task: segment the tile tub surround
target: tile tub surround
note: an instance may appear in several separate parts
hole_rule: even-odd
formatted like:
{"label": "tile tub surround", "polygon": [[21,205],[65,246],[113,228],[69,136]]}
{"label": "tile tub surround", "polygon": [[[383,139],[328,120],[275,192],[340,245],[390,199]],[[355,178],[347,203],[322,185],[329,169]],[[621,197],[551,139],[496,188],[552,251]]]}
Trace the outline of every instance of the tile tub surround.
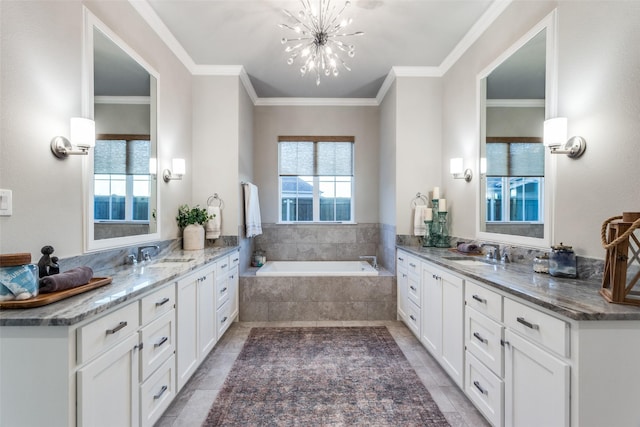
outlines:
{"label": "tile tub surround", "polygon": [[584,279],[561,278],[533,272],[531,264],[512,263],[506,264],[496,263],[484,266],[465,266],[446,258],[456,256],[447,249],[429,248],[410,246],[398,246],[398,248],[408,252],[424,260],[429,261],[504,292],[515,296],[567,318],[580,321],[633,320],[640,320],[640,307],[609,303],[598,293],[601,286],[601,278],[595,277]]}
{"label": "tile tub surround", "polygon": [[[149,291],[164,285],[187,273],[228,254],[237,253],[238,247],[212,247],[197,251],[185,251],[174,248],[172,249],[164,248],[161,256],[150,262],[141,263],[135,266],[131,265],[108,266],[94,271],[94,277],[110,276],[114,279],[111,284],[45,306],[27,309],[12,309],[0,310],[0,326],[44,326],[73,325],[118,305],[132,300]],[[165,267],[149,268],[155,262],[160,262],[164,258],[187,258],[193,260],[187,263],[173,263]]]}
{"label": "tile tub surround", "polygon": [[239,277],[239,320],[246,322],[303,321],[314,321],[387,320],[396,320],[396,281],[394,276],[381,268],[379,276],[359,277],[256,277],[254,267]]}
{"label": "tile tub surround", "polygon": [[376,255],[380,239],[380,231],[379,224],[370,224],[366,223],[356,224],[275,224],[262,224],[263,234],[255,237],[255,250],[263,250],[266,254],[267,260],[280,261],[328,261],[357,260],[360,255]]}

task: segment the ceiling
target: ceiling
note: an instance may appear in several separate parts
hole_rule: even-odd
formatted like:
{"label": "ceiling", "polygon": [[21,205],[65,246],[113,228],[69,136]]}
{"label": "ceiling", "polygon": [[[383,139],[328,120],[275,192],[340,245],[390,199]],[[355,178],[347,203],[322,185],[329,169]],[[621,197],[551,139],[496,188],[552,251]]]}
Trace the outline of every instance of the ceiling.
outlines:
{"label": "ceiling", "polygon": [[[465,45],[469,45],[481,32],[480,27],[496,17],[496,4],[506,2],[489,0],[354,0],[341,16],[345,18],[353,17],[353,23],[347,28],[350,32],[363,31],[365,35],[351,39],[356,48],[355,58],[343,57],[353,71],[342,70],[338,77],[323,77],[318,87],[312,75],[301,76],[299,63],[288,65],[281,38],[294,36],[292,31],[279,28],[278,24],[289,22],[281,9],[286,9],[295,14],[302,9],[301,1],[265,0],[147,0],[143,8],[138,1],[130,1],[194,74],[215,73],[226,66],[243,66],[259,99],[288,97],[305,98],[375,98],[382,84],[392,67],[423,67],[415,69],[430,75],[441,75],[444,67],[450,66]],[[330,0],[340,7],[344,4],[343,0]]]}

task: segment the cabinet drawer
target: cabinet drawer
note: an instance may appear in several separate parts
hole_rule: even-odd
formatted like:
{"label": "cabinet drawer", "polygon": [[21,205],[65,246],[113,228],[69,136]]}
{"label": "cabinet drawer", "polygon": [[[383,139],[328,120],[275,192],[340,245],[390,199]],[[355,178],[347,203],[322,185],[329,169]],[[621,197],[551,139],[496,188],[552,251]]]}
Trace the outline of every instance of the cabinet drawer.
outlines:
{"label": "cabinet drawer", "polygon": [[464,389],[468,397],[490,422],[494,426],[503,426],[503,412],[504,382],[494,374],[469,352],[466,352],[466,376]]}
{"label": "cabinet drawer", "polygon": [[500,378],[503,373],[503,350],[501,341],[503,337],[503,326],[467,306],[465,313],[465,341],[467,350],[475,356]]}
{"label": "cabinet drawer", "polygon": [[219,278],[226,274],[229,269],[229,256],[224,257],[220,258],[216,261],[216,277]]}
{"label": "cabinet drawer", "polygon": [[228,328],[231,324],[232,319],[231,318],[231,311],[232,307],[231,302],[227,300],[216,312],[216,317],[217,333],[218,339],[220,339],[224,333]]}
{"label": "cabinet drawer", "polygon": [[468,280],[466,281],[465,296],[465,301],[468,306],[489,317],[499,322],[502,322],[502,296],[499,294],[476,284]]}
{"label": "cabinet drawer", "polygon": [[171,310],[145,327],[141,328],[141,341],[143,344],[141,355],[141,376],[143,380],[156,370],[175,350],[175,310]]}
{"label": "cabinet drawer", "polygon": [[419,340],[420,337],[420,327],[421,321],[420,308],[415,305],[412,301],[408,301],[406,309],[406,321],[409,327]]}
{"label": "cabinet drawer", "polygon": [[143,326],[161,315],[173,309],[175,304],[175,285],[172,284],[156,291],[141,299],[141,322]]}
{"label": "cabinet drawer", "polygon": [[139,326],[139,307],[137,301],[102,317],[78,329],[77,334],[77,357],[79,365],[84,363],[135,332]]}
{"label": "cabinet drawer", "polygon": [[230,293],[229,282],[227,279],[228,272],[221,278],[223,280],[217,280],[215,286],[215,290],[216,308],[220,308],[229,298]]}
{"label": "cabinet drawer", "polygon": [[507,298],[504,299],[504,322],[507,327],[519,333],[529,339],[544,346],[560,355],[567,357],[569,356],[569,324],[561,320],[551,316],[538,310]]}
{"label": "cabinet drawer", "polygon": [[406,270],[408,266],[408,258],[409,256],[404,252],[398,251],[396,257],[396,264],[398,269],[402,269]]}
{"label": "cabinet drawer", "polygon": [[408,256],[407,259],[407,270],[409,274],[414,274],[418,276],[418,278],[421,274],[421,262],[419,259],[412,256]]}
{"label": "cabinet drawer", "polygon": [[240,255],[239,257],[239,252],[236,252],[229,255],[229,268],[231,269],[238,266],[239,265]]}
{"label": "cabinet drawer", "polygon": [[409,274],[408,277],[408,290],[407,288],[408,299],[419,307],[421,306],[421,293],[420,276],[412,275],[414,274]]}
{"label": "cabinet drawer", "polygon": [[153,426],[172,401],[176,394],[175,383],[175,356],[171,355],[153,375],[140,386],[141,422],[141,426]]}

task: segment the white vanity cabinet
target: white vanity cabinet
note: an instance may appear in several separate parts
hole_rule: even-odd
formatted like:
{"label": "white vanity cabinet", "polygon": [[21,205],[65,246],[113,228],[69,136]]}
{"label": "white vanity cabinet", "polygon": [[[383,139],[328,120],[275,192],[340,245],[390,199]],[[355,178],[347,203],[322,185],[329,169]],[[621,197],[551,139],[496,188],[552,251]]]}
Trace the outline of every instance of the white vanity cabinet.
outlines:
{"label": "white vanity cabinet", "polygon": [[408,302],[408,278],[407,261],[408,255],[402,251],[398,251],[396,255],[397,292],[397,312],[398,320],[406,321],[406,306]]}
{"label": "white vanity cabinet", "polygon": [[422,308],[421,312],[422,326],[421,342],[444,368],[458,386],[462,387],[464,366],[464,280],[446,270],[427,262],[422,262]]}

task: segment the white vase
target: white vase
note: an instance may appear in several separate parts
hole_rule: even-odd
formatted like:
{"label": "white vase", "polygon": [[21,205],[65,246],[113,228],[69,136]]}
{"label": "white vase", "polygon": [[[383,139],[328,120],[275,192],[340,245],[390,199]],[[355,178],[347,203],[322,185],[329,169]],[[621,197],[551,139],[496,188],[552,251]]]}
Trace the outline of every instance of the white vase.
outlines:
{"label": "white vase", "polygon": [[183,250],[200,250],[204,249],[205,235],[205,230],[203,226],[198,224],[190,224],[185,227],[183,231]]}

